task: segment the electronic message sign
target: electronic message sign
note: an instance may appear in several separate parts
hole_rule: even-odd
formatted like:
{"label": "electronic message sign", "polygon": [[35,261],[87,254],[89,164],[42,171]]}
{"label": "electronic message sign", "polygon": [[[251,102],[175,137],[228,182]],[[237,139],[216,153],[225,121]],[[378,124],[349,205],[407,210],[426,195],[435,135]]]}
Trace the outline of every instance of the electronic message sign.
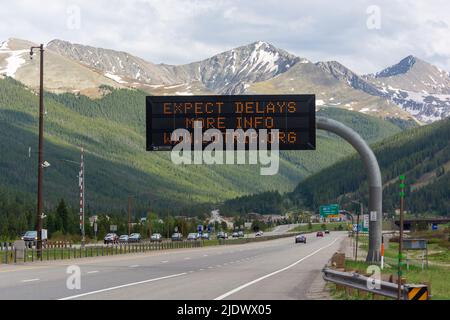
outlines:
{"label": "electronic message sign", "polygon": [[[227,139],[245,143],[245,149],[249,149],[249,145],[256,140],[258,141],[257,148],[262,148],[258,137],[264,128],[268,134],[267,140],[268,150],[275,136],[269,135],[274,129],[278,130],[277,140],[279,150],[315,150],[315,95],[232,95],[216,96],[148,96],[146,101],[147,133],[147,142],[146,150],[151,151],[159,151],[170,150],[181,141],[191,140],[195,143],[195,125],[199,125],[203,133],[212,128],[221,133],[225,145]],[[172,133],[177,129],[185,129],[188,135],[172,137]],[[202,136],[201,143],[203,149],[209,143]]]}

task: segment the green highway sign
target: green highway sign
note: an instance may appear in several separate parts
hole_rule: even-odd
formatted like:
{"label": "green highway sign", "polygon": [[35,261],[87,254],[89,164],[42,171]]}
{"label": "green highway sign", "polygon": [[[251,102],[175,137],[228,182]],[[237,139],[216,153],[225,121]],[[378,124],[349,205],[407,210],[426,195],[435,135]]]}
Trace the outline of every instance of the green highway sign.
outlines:
{"label": "green highway sign", "polygon": [[331,215],[336,216],[334,215],[339,215],[339,205],[337,204],[328,204],[330,205],[326,205],[320,206],[320,216],[325,217],[327,217]]}

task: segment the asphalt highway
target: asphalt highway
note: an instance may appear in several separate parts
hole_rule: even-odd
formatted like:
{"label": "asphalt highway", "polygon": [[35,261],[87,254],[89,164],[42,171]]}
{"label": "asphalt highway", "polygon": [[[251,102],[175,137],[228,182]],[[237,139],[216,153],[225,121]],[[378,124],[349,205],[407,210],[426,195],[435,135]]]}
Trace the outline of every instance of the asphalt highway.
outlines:
{"label": "asphalt highway", "polygon": [[[223,299],[269,300],[284,299],[309,299],[308,292],[320,276],[320,271],[335,251],[340,248],[346,236],[346,232],[332,232],[321,239],[314,234],[307,234],[307,243],[294,244],[294,237],[245,244],[186,249],[181,249],[115,256],[58,261],[18,265],[0,265],[0,299],[146,299],[183,300],[198,299],[202,300]],[[79,283],[76,277],[78,270],[80,276]]]}

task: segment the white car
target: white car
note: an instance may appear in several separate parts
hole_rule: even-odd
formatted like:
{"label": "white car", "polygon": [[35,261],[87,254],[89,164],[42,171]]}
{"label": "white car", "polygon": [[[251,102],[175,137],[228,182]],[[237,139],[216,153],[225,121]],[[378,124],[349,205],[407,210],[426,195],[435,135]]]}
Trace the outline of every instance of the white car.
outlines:
{"label": "white car", "polygon": [[260,231],[256,232],[255,236],[258,237],[258,236],[262,236],[263,235],[263,231]]}

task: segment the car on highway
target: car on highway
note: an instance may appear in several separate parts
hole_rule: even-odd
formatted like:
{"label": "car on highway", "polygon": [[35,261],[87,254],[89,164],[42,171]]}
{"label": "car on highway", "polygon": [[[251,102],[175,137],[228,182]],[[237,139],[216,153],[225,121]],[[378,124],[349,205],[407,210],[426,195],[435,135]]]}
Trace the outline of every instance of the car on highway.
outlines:
{"label": "car on highway", "polygon": [[257,232],[256,232],[255,236],[258,237],[263,235],[264,234],[263,231],[259,231]]}
{"label": "car on highway", "polygon": [[325,234],[321,231],[319,231],[316,233],[316,237],[323,237],[324,235]]}
{"label": "car on highway", "polygon": [[297,235],[295,238],[295,243],[306,243],[306,236],[302,235]]}
{"label": "car on highway", "polygon": [[233,232],[232,235],[233,238],[238,238],[239,236],[238,232]]}
{"label": "car on highway", "polygon": [[325,230],[325,234],[330,234],[330,231],[329,230]]}
{"label": "car on highway", "polygon": [[[26,246],[30,248],[33,246],[36,246],[37,242],[37,231],[26,231],[22,237],[20,238],[23,240],[24,240]],[[42,229],[42,244],[45,246],[47,239],[47,229]]]}
{"label": "car on highway", "polygon": [[203,233],[201,237],[202,239],[206,240],[210,240],[210,234],[208,233]]}
{"label": "car on highway", "polygon": [[104,244],[110,244],[108,243],[114,244],[118,242],[119,238],[117,234],[113,233],[108,233],[104,238]]}
{"label": "car on highway", "polygon": [[162,237],[160,233],[155,233],[151,235],[150,240],[152,242],[162,242]]}
{"label": "car on highway", "polygon": [[121,235],[119,238],[119,243],[128,243],[129,239],[129,236],[127,235]]}
{"label": "car on highway", "polygon": [[220,231],[217,235],[217,239],[226,239],[228,238],[228,234],[222,231]]}
{"label": "car on highway", "polygon": [[141,241],[141,237],[140,233],[132,233],[129,237],[128,241],[130,242],[137,243]]}
{"label": "car on highway", "polygon": [[183,241],[183,237],[182,234],[177,232],[177,233],[172,234],[171,239],[173,241]]}
{"label": "car on highway", "polygon": [[198,234],[196,233],[189,233],[187,237],[188,242],[189,241],[193,241],[198,240]]}
{"label": "car on highway", "polygon": [[239,231],[238,233],[238,237],[244,237],[245,236],[243,231]]}

